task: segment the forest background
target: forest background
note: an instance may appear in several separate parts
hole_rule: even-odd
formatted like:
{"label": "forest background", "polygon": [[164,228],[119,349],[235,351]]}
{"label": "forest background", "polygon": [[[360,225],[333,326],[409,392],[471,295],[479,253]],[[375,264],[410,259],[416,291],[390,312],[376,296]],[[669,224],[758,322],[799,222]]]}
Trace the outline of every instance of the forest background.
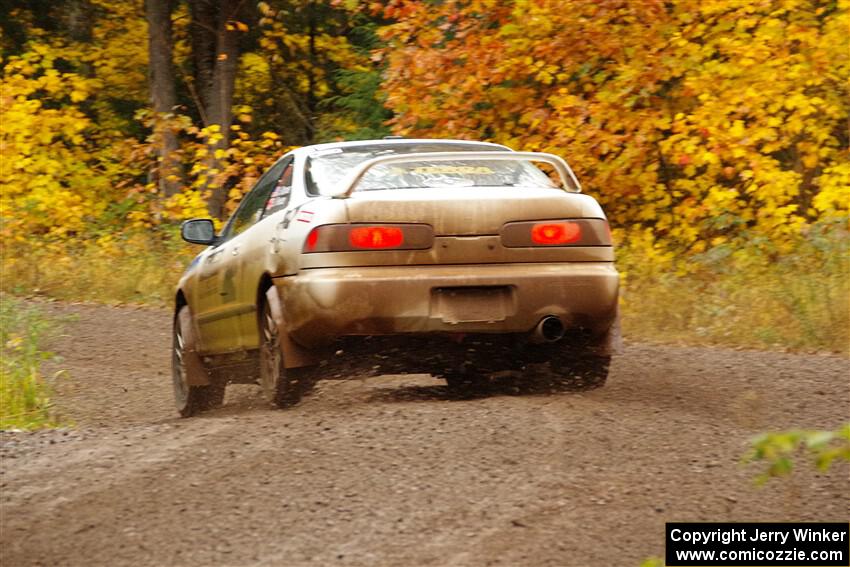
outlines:
{"label": "forest background", "polygon": [[178,240],[180,221],[203,215],[225,220],[264,169],[290,147],[325,141],[398,135],[489,140],[523,150],[554,152],[568,159],[588,193],[599,199],[609,215],[618,249],[625,331],[628,338],[843,352],[850,348],[850,216],[850,0],[445,0],[366,2],[347,0],[3,0],[0,4],[0,66],[0,201],[3,292],[20,295],[114,302],[168,303],[184,266],[198,250]]}

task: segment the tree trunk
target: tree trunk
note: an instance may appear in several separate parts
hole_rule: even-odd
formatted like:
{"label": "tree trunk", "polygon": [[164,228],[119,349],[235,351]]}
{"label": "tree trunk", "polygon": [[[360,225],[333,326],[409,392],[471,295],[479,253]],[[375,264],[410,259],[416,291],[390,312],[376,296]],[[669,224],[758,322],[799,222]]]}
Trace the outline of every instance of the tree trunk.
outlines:
{"label": "tree trunk", "polygon": [[192,55],[193,73],[192,88],[199,115],[204,125],[208,125],[207,110],[211,104],[209,98],[212,91],[213,75],[216,56],[217,0],[188,0],[191,18],[190,37]]}
{"label": "tree trunk", "polygon": [[145,7],[149,30],[149,60],[151,99],[154,114],[154,141],[159,161],[156,179],[160,192],[166,196],[170,196],[179,193],[182,179],[182,169],[177,151],[179,147],[176,135],[171,129],[169,123],[169,114],[173,112],[176,102],[175,80],[172,59],[172,30],[171,15],[173,7],[173,0],[146,0]]}
{"label": "tree trunk", "polygon": [[92,39],[92,35],[95,9],[88,0],[71,0],[67,2],[63,15],[63,18],[67,27],[70,37],[76,41],[91,43]]}
{"label": "tree trunk", "polygon": [[[210,145],[206,166],[210,172],[221,172],[224,166],[221,159],[216,156],[216,150],[226,149],[229,145],[234,87],[240,52],[240,32],[235,24],[244,19],[243,6],[247,4],[244,0],[190,0],[190,9],[192,17],[192,40],[195,69],[195,87],[202,107],[199,111],[206,128],[218,124],[222,138]],[[213,180],[213,173],[207,185],[211,192],[208,203],[208,210],[212,216],[222,218],[227,197],[227,186]]]}
{"label": "tree trunk", "polygon": [[317,106],[316,85],[316,79],[315,77],[318,60],[316,44],[317,30],[317,18],[315,2],[311,0],[307,6],[308,12],[309,55],[308,82],[308,89],[307,104],[309,111],[309,126],[311,139],[314,133],[314,123]]}

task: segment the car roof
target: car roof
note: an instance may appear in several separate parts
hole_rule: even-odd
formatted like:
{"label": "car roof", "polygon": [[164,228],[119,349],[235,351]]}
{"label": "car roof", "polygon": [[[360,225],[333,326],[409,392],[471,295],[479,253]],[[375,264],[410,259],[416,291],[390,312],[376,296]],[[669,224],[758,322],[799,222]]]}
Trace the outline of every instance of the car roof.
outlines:
{"label": "car roof", "polygon": [[472,141],[468,140],[413,138],[409,139],[401,138],[389,138],[385,139],[377,139],[339,142],[335,142],[311,145],[294,150],[299,153],[306,153],[310,154],[333,149],[349,149],[361,147],[366,148],[373,146],[380,146],[384,148],[391,146],[397,146],[431,144],[467,146],[474,146],[480,148],[483,146],[498,150],[514,151],[509,147],[502,145],[489,142]]}

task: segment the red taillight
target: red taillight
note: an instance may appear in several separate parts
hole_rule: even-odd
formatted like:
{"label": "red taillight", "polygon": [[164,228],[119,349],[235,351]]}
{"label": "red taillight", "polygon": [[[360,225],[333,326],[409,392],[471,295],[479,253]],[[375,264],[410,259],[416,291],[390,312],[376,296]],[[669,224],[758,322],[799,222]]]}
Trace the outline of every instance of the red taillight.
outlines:
{"label": "red taillight", "polygon": [[581,218],[579,219],[567,219],[532,221],[519,221],[507,223],[501,229],[501,239],[504,246],[510,248],[536,247],[575,246],[612,246],[609,228],[606,220],[599,218]]}
{"label": "red taillight", "polygon": [[352,228],[349,234],[349,243],[356,248],[371,249],[378,249],[395,248],[401,246],[404,240],[404,236],[401,228],[395,227],[365,226],[367,227],[360,227]]}
{"label": "red taillight", "polygon": [[538,223],[533,225],[531,229],[531,239],[535,244],[550,245],[559,245],[568,244],[580,240],[582,236],[581,227],[578,223],[570,222],[559,222],[555,223]]}
{"label": "red taillight", "polygon": [[306,250],[311,251],[315,250],[318,241],[319,235],[319,231],[321,227],[317,227],[313,229],[308,235],[306,241]]}
{"label": "red taillight", "polygon": [[433,230],[429,225],[421,224],[388,224],[384,225],[350,224],[330,224],[319,226],[313,229],[307,236],[304,243],[303,252],[308,253],[383,250],[422,250],[431,248],[433,241]]}

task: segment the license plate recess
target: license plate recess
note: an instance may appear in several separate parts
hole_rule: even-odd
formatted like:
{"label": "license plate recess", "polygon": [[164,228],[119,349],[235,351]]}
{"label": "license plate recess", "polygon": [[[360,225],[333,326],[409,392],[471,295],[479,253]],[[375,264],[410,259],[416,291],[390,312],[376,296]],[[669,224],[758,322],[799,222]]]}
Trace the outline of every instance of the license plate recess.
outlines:
{"label": "license plate recess", "polygon": [[487,286],[485,287],[450,287],[436,288],[432,290],[431,307],[431,316],[451,324],[481,322],[496,322],[503,321],[514,311],[513,292],[511,286]]}

